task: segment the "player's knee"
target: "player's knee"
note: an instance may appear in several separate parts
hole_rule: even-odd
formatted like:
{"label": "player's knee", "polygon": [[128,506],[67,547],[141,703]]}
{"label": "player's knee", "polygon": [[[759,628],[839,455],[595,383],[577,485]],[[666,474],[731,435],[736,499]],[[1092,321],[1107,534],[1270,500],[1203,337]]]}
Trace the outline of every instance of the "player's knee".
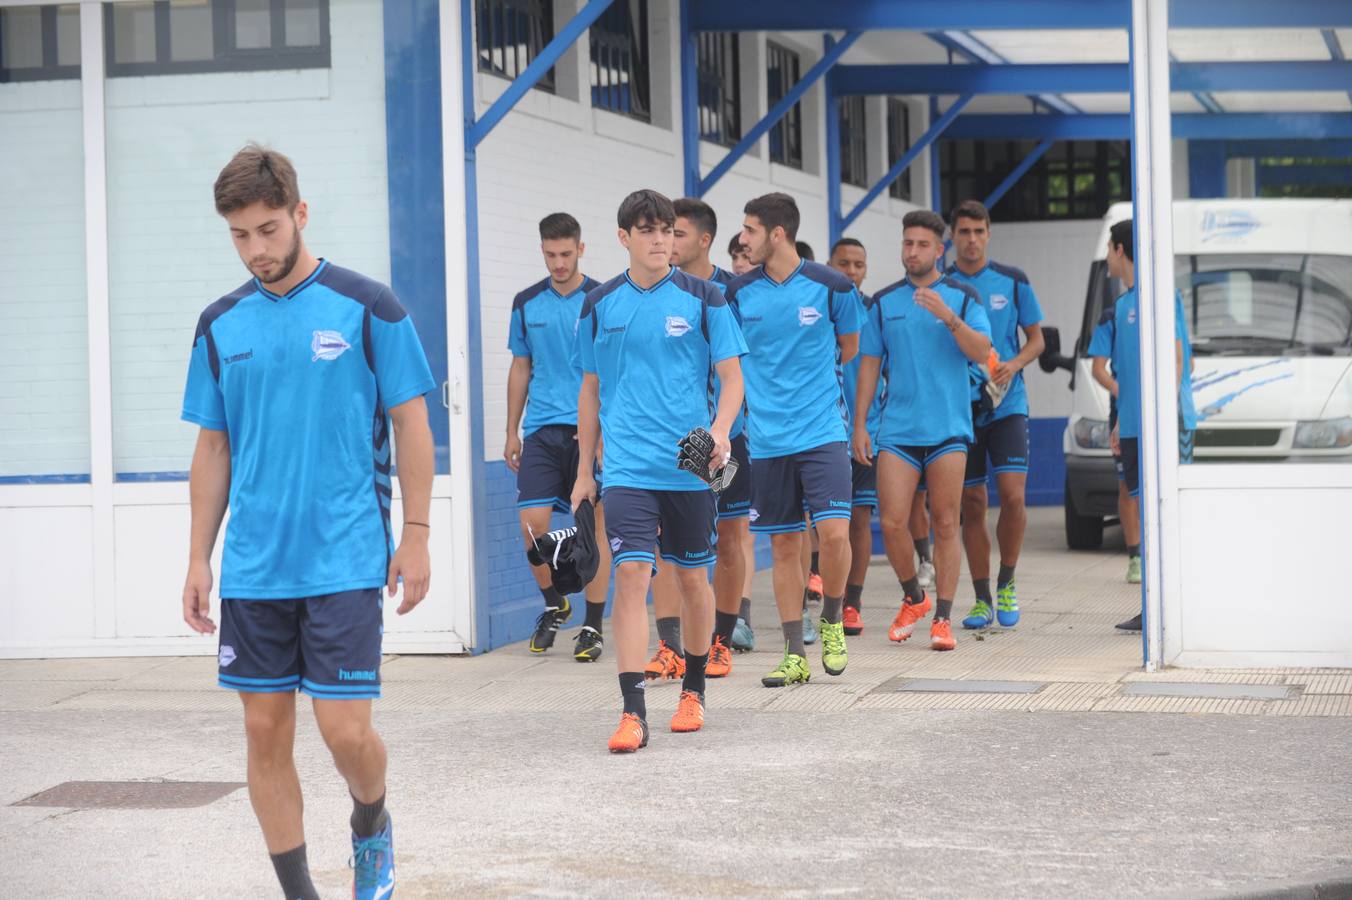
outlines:
{"label": "player's knee", "polygon": [[801,554],[803,533],[773,534],[771,542],[772,555],[775,562],[796,562]]}
{"label": "player's knee", "polygon": [[1000,495],[1001,515],[1020,517],[1026,514],[1026,505],[1024,493],[1021,489],[1001,490]]}
{"label": "player's knee", "polygon": [[342,760],[357,758],[361,756],[375,736],[369,722],[364,722],[344,719],[336,722],[329,722],[321,727],[322,736],[333,757]]}
{"label": "player's knee", "polygon": [[250,708],[245,711],[245,731],[250,753],[258,758],[265,759],[288,756],[295,729],[294,716],[288,712],[271,709]]}
{"label": "player's knee", "polygon": [[964,521],[980,521],[987,509],[986,485],[965,488],[962,495],[961,504],[961,513]]}
{"label": "player's knee", "polygon": [[831,520],[833,526],[838,525],[839,527],[829,527],[818,526],[818,545],[819,553],[826,555],[838,554],[848,552],[849,542],[849,529],[843,521],[837,520]]}
{"label": "player's knee", "polygon": [[931,515],[934,531],[937,537],[941,539],[956,537],[959,529],[959,515],[957,510],[935,510]]}

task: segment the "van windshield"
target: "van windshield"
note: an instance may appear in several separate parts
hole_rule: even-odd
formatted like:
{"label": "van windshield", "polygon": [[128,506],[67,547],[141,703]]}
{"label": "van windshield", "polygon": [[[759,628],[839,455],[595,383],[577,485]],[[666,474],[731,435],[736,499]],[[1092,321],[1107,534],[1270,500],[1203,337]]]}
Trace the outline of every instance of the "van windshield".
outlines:
{"label": "van windshield", "polygon": [[[1181,293],[1194,353],[1198,356],[1245,356],[1352,355],[1352,256],[1301,254],[1198,254],[1176,256],[1176,287]],[[1124,288],[1118,280],[1106,278],[1106,266],[1099,260],[1091,274],[1090,309],[1089,331]],[[1104,289],[1095,292],[1096,275]]]}

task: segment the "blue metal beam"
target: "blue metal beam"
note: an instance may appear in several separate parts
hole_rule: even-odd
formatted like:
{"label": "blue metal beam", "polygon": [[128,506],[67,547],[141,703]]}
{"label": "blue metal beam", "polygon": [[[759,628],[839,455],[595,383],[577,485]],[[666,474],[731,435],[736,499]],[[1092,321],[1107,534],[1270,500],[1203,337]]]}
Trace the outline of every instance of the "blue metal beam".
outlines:
{"label": "blue metal beam", "polygon": [[988,210],[993,207],[1042,157],[1055,142],[1050,139],[1043,139],[983,201]]}
{"label": "blue metal beam", "polygon": [[[703,197],[723,175],[775,125],[836,63],[863,33],[858,31],[851,31],[843,36],[767,113],[760,121],[756,123],[700,183],[698,190],[690,196]],[[690,0],[692,14],[700,0]]]}
{"label": "blue metal beam", "polygon": [[962,96],[939,117],[913,146],[898,160],[889,169],[875,185],[870,188],[853,210],[842,219],[841,231],[849,227],[886,188],[894,181],[941,135],[959,118],[962,111],[972,99],[972,95],[968,94]]}
{"label": "blue metal beam", "polygon": [[[930,174],[930,204],[933,210],[942,214],[942,181],[940,144],[936,141],[931,146],[929,152]],[[931,96],[929,100],[929,122],[937,121],[939,114],[937,97]]]}
{"label": "blue metal beam", "polygon": [[[504,92],[477,121],[469,125],[466,134],[467,146],[477,147],[516,104],[610,6],[614,0],[588,0],[587,4],[572,18],[540,52],[538,56],[515,78]],[[467,117],[472,115],[473,106],[466,109]]]}
{"label": "blue metal beam", "polygon": [[[997,65],[1008,64],[1010,61],[968,31],[948,31],[946,32],[931,32],[926,35],[950,51],[950,64],[954,52],[975,63]],[[1057,94],[1043,93],[1028,95],[1033,104],[1033,111],[1037,112],[1040,103],[1060,113],[1077,113],[1083,111]]]}
{"label": "blue metal beam", "polygon": [[[1326,28],[1321,30],[1321,35],[1329,51],[1331,59],[1337,61],[1345,60],[1346,58],[1341,42],[1335,30]],[[1349,99],[1352,99],[1352,88],[1348,88],[1348,93]]]}
{"label": "blue metal beam", "polygon": [[[843,234],[844,226],[841,215],[842,203],[841,146],[840,111],[836,96],[832,90],[829,75],[823,80],[825,123],[827,199],[828,221],[828,248],[833,247]],[[824,37],[824,53],[829,54],[834,45],[834,38],[829,34]]]}
{"label": "blue metal beam", "polygon": [[[1220,113],[1225,111],[1218,101],[1208,93],[1201,91],[1191,91],[1192,95],[1197,101],[1207,112],[1214,113]],[[1171,52],[1168,54],[1171,66],[1171,87],[1175,74],[1173,67],[1178,64],[1178,60],[1174,54]]]}
{"label": "blue metal beam", "polygon": [[[910,94],[1013,94],[1028,95],[1068,91],[1076,93],[1124,93],[1130,90],[1129,65],[1124,63],[1070,63],[1064,64],[958,65],[929,64],[911,65],[838,65],[829,76],[832,88],[838,96]],[[1291,91],[1342,91],[1352,84],[1352,61],[1276,61],[1244,63],[1174,63],[1171,67],[1171,89],[1190,92],[1223,91],[1272,92]]]}
{"label": "blue metal beam", "polygon": [[[698,31],[809,31],[898,29],[916,31],[1062,29],[1122,29],[1129,26],[1130,0],[1031,0],[1015,3],[1004,0],[966,0],[960,3],[937,3],[932,0],[853,0],[849,2],[825,2],[817,0],[693,0],[691,25]],[[1284,0],[1278,4],[1267,0],[1170,0],[1169,17],[1170,27],[1218,29],[1243,28],[1352,28],[1352,4],[1335,0]]]}
{"label": "blue metal beam", "polygon": [[[1172,119],[1174,138],[1201,139],[1261,140],[1266,139],[1311,140],[1352,138],[1352,113],[1227,113],[1223,114],[1175,114]],[[947,133],[949,139],[990,139],[1129,140],[1131,135],[1130,116],[1113,114],[1051,115],[1012,115],[993,114],[961,116]]]}
{"label": "blue metal beam", "polygon": [[1352,158],[1352,139],[1335,140],[1305,140],[1294,144],[1289,141],[1267,140],[1225,140],[1225,158],[1297,157],[1302,158]]}
{"label": "blue metal beam", "polygon": [[1352,184],[1352,163],[1345,163],[1338,165],[1290,165],[1262,166],[1258,167],[1258,179],[1264,185],[1317,186],[1344,186]]}
{"label": "blue metal beam", "polygon": [[700,163],[699,150],[700,132],[698,97],[698,52],[697,37],[690,29],[689,0],[680,0],[679,46],[682,147],[683,153],[683,188],[685,196],[696,196],[700,188]]}

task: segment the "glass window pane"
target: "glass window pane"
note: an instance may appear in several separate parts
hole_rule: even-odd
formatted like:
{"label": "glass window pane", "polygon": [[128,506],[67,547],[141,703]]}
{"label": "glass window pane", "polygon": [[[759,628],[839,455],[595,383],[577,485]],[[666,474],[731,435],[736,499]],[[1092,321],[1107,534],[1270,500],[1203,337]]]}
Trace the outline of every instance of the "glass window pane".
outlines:
{"label": "glass window pane", "polygon": [[0,83],[0,264],[0,481],[58,476],[86,479],[90,473],[87,311],[86,307],[82,113],[80,82],[74,79],[36,84],[29,82]]}
{"label": "glass window pane", "polygon": [[290,47],[312,47],[321,45],[319,0],[285,0],[285,31],[286,45]]}
{"label": "glass window pane", "polygon": [[61,66],[79,66],[80,60],[79,4],[67,4],[57,7],[57,64]]}
{"label": "glass window pane", "polygon": [[195,61],[212,59],[214,55],[211,0],[170,0],[169,15],[171,60],[176,61]]}
{"label": "glass window pane", "polygon": [[133,1],[113,4],[113,23],[114,61],[118,63],[146,63],[156,61],[156,45],[153,2],[149,0],[135,0]]}
{"label": "glass window pane", "polygon": [[236,37],[235,46],[239,49],[267,49],[272,47],[270,0],[237,0],[235,20]]}
{"label": "glass window pane", "polygon": [[0,32],[3,36],[3,43],[0,47],[4,57],[0,61],[6,69],[21,69],[40,68],[42,64],[41,9],[37,7],[20,7],[0,10]]}

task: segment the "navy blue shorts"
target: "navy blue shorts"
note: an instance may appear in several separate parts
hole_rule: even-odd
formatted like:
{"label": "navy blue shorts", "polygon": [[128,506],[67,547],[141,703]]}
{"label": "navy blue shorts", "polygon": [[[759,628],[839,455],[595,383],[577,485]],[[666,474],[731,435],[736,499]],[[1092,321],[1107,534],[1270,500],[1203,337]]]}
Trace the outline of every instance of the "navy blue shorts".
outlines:
{"label": "navy blue shorts", "polygon": [[876,462],[876,455],[873,466],[866,466],[851,458],[852,480],[852,503],[854,507],[868,507],[876,509],[878,505]]}
{"label": "navy blue shorts", "polygon": [[232,690],[255,693],[288,692],[298,689],[317,699],[372,699],[380,697],[380,668],[383,625],[382,588],[376,587],[300,599],[222,600],[218,658],[218,685]]}
{"label": "navy blue shorts", "polygon": [[579,459],[579,451],[576,425],[546,425],[528,435],[524,438],[517,479],[518,494],[517,509],[551,507],[562,513],[571,513],[571,495],[575,482]]}
{"label": "navy blue shorts", "polygon": [[1139,496],[1140,487],[1139,472],[1139,443],[1137,438],[1120,438],[1121,455],[1114,456],[1115,467],[1117,471],[1118,480],[1126,483],[1129,496],[1135,497]]}
{"label": "navy blue shorts", "polygon": [[717,495],[717,520],[747,517],[750,513],[752,493],[752,471],[745,433],[731,439],[732,458],[738,463],[738,471],[731,485]]}
{"label": "navy blue shorts", "polygon": [[606,530],[613,556],[613,566],[623,562],[644,561],[654,565],[656,552],[660,552],[663,559],[675,565],[690,568],[707,566],[715,561],[716,525],[716,501],[712,490],[652,490],[618,486],[607,488],[604,493]]}
{"label": "navy blue shorts", "polygon": [[975,438],[968,451],[966,472],[964,482],[965,486],[985,484],[987,479],[987,458],[989,457],[992,471],[997,474],[1012,472],[1026,474],[1028,470],[1029,442],[1027,416],[1017,413],[974,428]]}
{"label": "navy blue shorts", "polygon": [[883,444],[879,446],[879,452],[888,452],[901,459],[921,474],[921,482],[923,486],[925,473],[929,465],[939,458],[955,452],[967,452],[968,444],[967,439],[960,437],[951,437],[930,446]]}
{"label": "navy blue shorts", "polygon": [[850,519],[852,507],[852,476],[848,446],[845,442],[832,442],[799,453],[755,460],[753,470],[753,508],[751,514],[751,531],[758,533],[788,533],[806,530],[804,512],[810,513],[814,522],[834,518]]}

